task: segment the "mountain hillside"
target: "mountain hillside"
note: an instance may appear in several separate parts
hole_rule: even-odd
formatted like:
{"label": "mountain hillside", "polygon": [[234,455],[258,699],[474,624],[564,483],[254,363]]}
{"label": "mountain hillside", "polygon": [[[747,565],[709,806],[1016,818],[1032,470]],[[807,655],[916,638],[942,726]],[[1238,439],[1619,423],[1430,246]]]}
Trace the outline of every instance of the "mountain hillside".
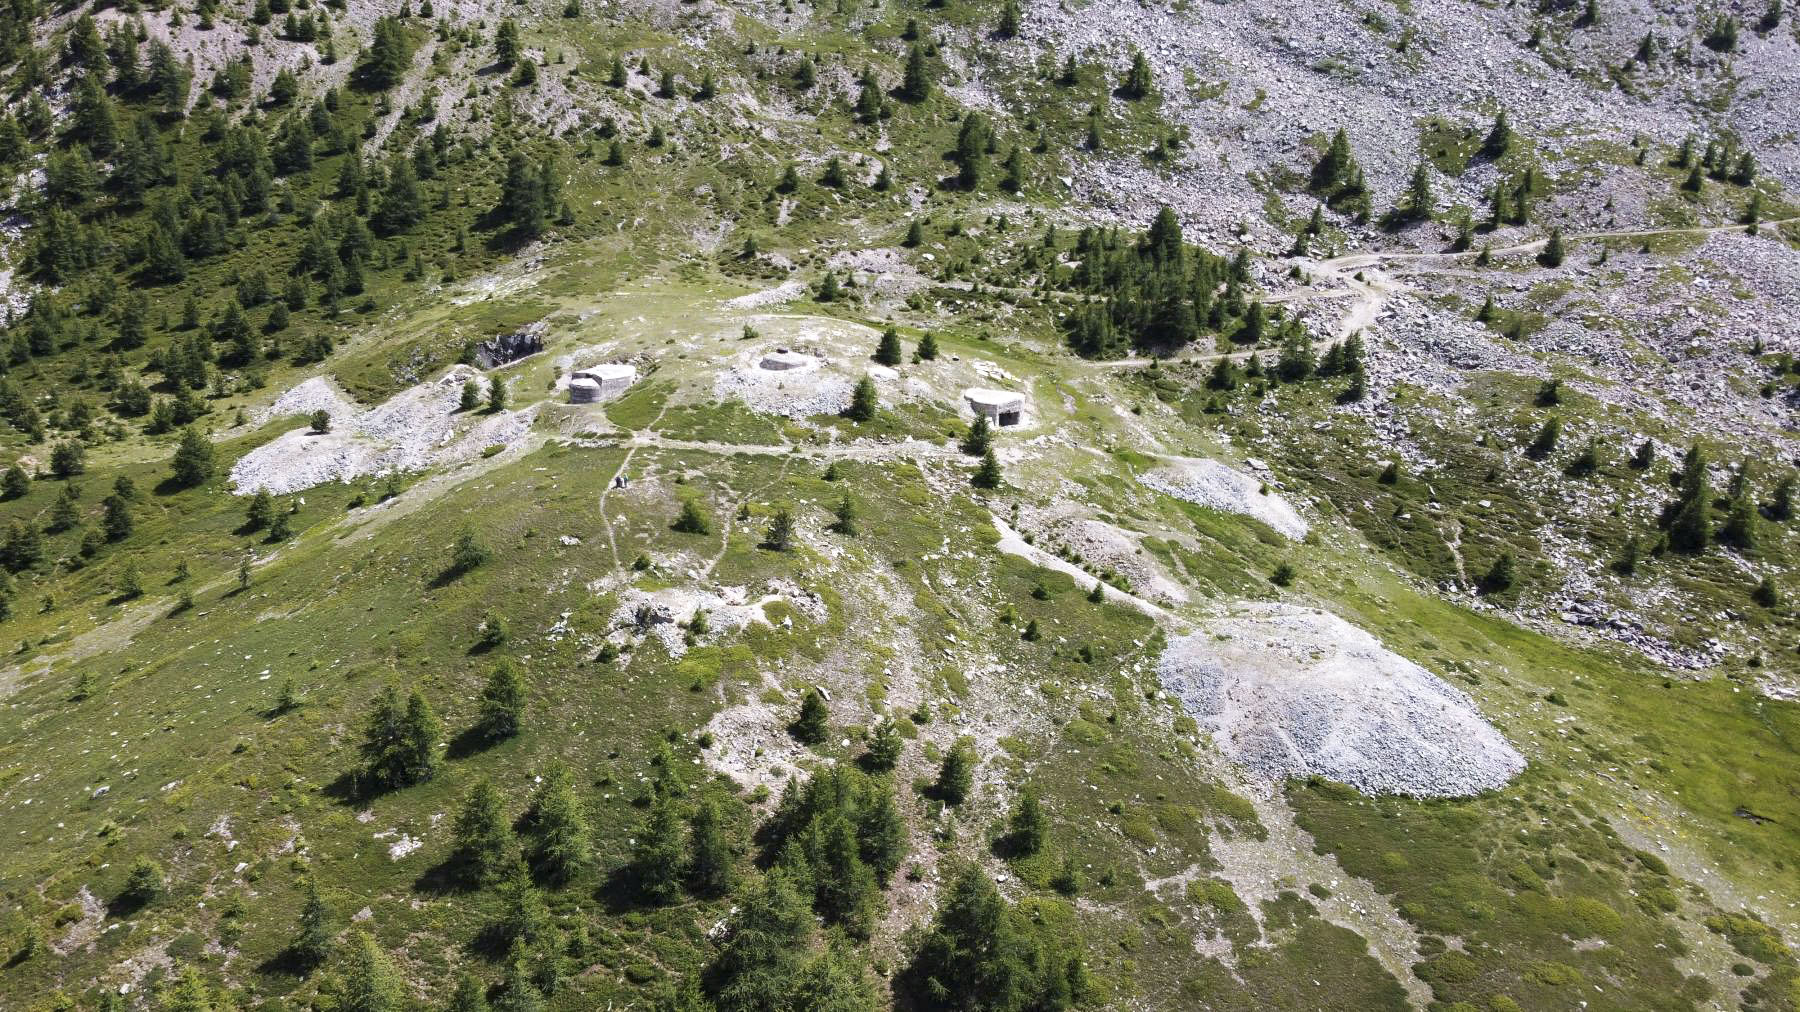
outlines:
{"label": "mountain hillside", "polygon": [[658,1009],[685,1012],[1089,1009],[1800,1010],[1800,519],[1800,200],[1800,21],[1782,5],[1371,0],[1337,5],[1039,0],[563,0],[559,3],[315,0],[40,5],[0,5],[0,767],[0,1008],[149,1010]]}

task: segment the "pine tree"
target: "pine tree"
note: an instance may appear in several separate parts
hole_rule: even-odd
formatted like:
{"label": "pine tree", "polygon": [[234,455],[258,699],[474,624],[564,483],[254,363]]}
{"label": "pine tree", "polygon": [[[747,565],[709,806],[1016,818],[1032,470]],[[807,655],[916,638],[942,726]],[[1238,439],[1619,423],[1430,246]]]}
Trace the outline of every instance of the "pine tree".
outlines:
{"label": "pine tree", "polygon": [[864,768],[872,772],[885,772],[894,768],[899,760],[904,742],[893,719],[883,718],[871,731],[865,751],[858,761]]}
{"label": "pine tree", "polygon": [[1669,544],[1677,551],[1692,554],[1704,551],[1713,537],[1710,516],[1712,495],[1707,476],[1706,462],[1696,447],[1689,451],[1679,475],[1679,494],[1669,525]]}
{"label": "pine tree", "polygon": [[373,26],[370,44],[359,61],[355,74],[358,83],[364,87],[376,90],[385,90],[399,83],[411,61],[412,43],[403,25],[397,17],[385,16],[378,19]]}
{"label": "pine tree", "polygon": [[1772,577],[1765,575],[1752,593],[1752,598],[1754,602],[1763,607],[1772,609],[1782,606],[1782,596]]}
{"label": "pine tree", "polygon": [[995,33],[1000,39],[1010,39],[1016,37],[1019,31],[1022,15],[1018,0],[1004,0]]}
{"label": "pine tree", "polygon": [[531,862],[553,884],[564,884],[576,877],[588,867],[592,860],[592,838],[586,814],[574,790],[572,775],[564,764],[555,761],[547,771],[531,806],[536,817],[532,827]]}
{"label": "pine tree", "polygon": [[132,533],[135,523],[129,499],[116,493],[102,500],[103,513],[102,528],[108,540],[116,542],[124,540]]}
{"label": "pine tree", "polygon": [[303,886],[304,899],[295,937],[289,946],[288,952],[296,964],[306,972],[323,965],[330,957],[335,945],[331,909],[321,895],[315,879],[308,875]]}
{"label": "pine tree", "polygon": [[1560,267],[1564,260],[1566,253],[1564,242],[1560,228],[1552,229],[1551,234],[1539,258],[1540,263],[1547,267],[1552,268]]}
{"label": "pine tree", "polygon": [[532,944],[541,940],[550,929],[549,918],[542,896],[532,881],[529,870],[523,861],[515,859],[499,884],[497,890],[498,909],[486,927],[487,938],[501,948],[510,948],[516,943]]}
{"label": "pine tree", "polygon": [[840,926],[853,938],[867,940],[883,906],[881,893],[873,872],[862,859],[860,845],[849,821],[841,813],[829,818],[816,832],[818,851],[815,867],[816,890],[815,907],[827,923]]}
{"label": "pine tree", "polygon": [[178,484],[189,487],[200,485],[212,477],[215,467],[215,454],[211,442],[194,428],[189,427],[184,430],[171,464],[172,474]]}
{"label": "pine tree", "polygon": [[962,737],[945,754],[933,788],[936,796],[948,805],[959,805],[966,800],[973,785],[973,771],[977,762],[972,741]]}
{"label": "pine tree", "polygon": [[874,361],[882,365],[891,367],[900,365],[903,359],[903,352],[899,336],[894,327],[888,327],[883,333],[873,356]]}
{"label": "pine tree", "polygon": [[1516,577],[1515,573],[1516,565],[1513,554],[1509,552],[1503,552],[1496,559],[1481,581],[1481,589],[1483,593],[1500,593],[1509,589],[1514,585]]}
{"label": "pine tree", "polygon": [[484,565],[492,559],[492,552],[472,527],[465,527],[459,533],[453,545],[448,572],[452,575],[463,575]]}
{"label": "pine tree", "polygon": [[789,724],[788,731],[795,740],[808,745],[822,744],[829,736],[829,713],[822,695],[816,688],[809,688],[802,700],[795,720]]}
{"label": "pine tree", "polygon": [[507,409],[508,399],[507,383],[504,377],[496,375],[490,379],[488,392],[487,409],[489,413],[499,413]]}
{"label": "pine tree", "polygon": [[1757,526],[1758,514],[1753,496],[1746,485],[1731,497],[1724,522],[1718,527],[1717,538],[1720,543],[1731,546],[1746,554],[1754,552],[1758,541]]}
{"label": "pine tree", "polygon": [[915,42],[909,49],[904,69],[902,83],[899,90],[899,96],[907,101],[916,103],[922,102],[930,96],[931,84],[924,48]]}
{"label": "pine tree", "polygon": [[846,536],[853,536],[857,534],[856,517],[856,508],[847,490],[842,495],[839,503],[834,512],[835,520],[832,528],[836,533]]}
{"label": "pine tree", "polygon": [[470,788],[454,820],[452,858],[467,882],[479,886],[493,885],[509,874],[519,854],[510,824],[505,814],[502,797],[491,781],[484,777]]}
{"label": "pine tree", "polygon": [[520,41],[518,27],[514,19],[508,18],[501,21],[496,31],[494,46],[496,63],[502,70],[513,66],[520,54]]}
{"label": "pine tree", "polygon": [[972,456],[985,456],[990,450],[992,439],[991,424],[986,415],[978,412],[975,417],[961,445],[962,452]]}
{"label": "pine tree", "polygon": [[486,997],[486,988],[478,977],[465,970],[460,976],[456,987],[449,1002],[445,1007],[445,1012],[489,1012],[490,1007]]}
{"label": "pine tree", "polygon": [[935,360],[939,354],[939,348],[934,333],[928,332],[922,336],[916,349],[916,355],[920,360],[929,361]]}
{"label": "pine tree", "polygon": [[404,983],[388,957],[364,931],[354,929],[349,938],[346,955],[346,965],[341,974],[341,988],[338,1007],[343,1012],[402,1012],[408,1005]]}
{"label": "pine tree", "polygon": [[148,905],[160,898],[165,887],[163,870],[158,864],[146,856],[141,855],[132,861],[127,870],[126,880],[118,898],[126,905],[133,908],[140,908]]}
{"label": "pine tree", "polygon": [[820,283],[819,288],[815,296],[815,300],[821,303],[828,303],[836,301],[841,297],[841,287],[834,271],[828,271]]}
{"label": "pine tree", "polygon": [[1020,856],[1036,855],[1042,848],[1048,836],[1048,818],[1044,811],[1036,788],[1028,785],[1022,792],[1010,817],[1007,841],[1014,853]]}
{"label": "pine tree", "polygon": [[1420,221],[1429,220],[1433,217],[1435,200],[1432,191],[1428,166],[1422,160],[1416,167],[1409,181],[1405,196],[1395,213],[1398,220],[1407,221]]}
{"label": "pine tree", "polygon": [[473,411],[479,407],[482,401],[482,397],[479,383],[474,379],[469,379],[463,384],[460,396],[459,410],[466,412]]}
{"label": "pine tree", "polygon": [[695,498],[683,499],[681,511],[671,528],[677,532],[704,535],[711,534],[711,521]]}
{"label": "pine tree", "polygon": [[689,819],[689,841],[686,874],[689,887],[701,897],[717,897],[729,894],[735,886],[736,870],[730,845],[725,835],[717,805],[709,799],[699,802]]}
{"label": "pine tree", "polygon": [[521,729],[526,703],[526,689],[521,668],[516,661],[508,658],[499,662],[490,673],[479,699],[478,731],[483,738],[490,741],[496,741],[517,735]]}
{"label": "pine tree", "polygon": [[361,750],[367,762],[367,775],[371,783],[380,788],[394,788],[408,786],[428,780],[436,771],[439,762],[436,751],[441,729],[424,697],[416,688],[412,690],[403,705],[396,689],[389,685],[378,698],[365,726],[365,740]]}
{"label": "pine tree", "polygon": [[757,1010],[807,1007],[805,1002],[796,1001],[793,991],[804,960],[814,921],[813,912],[788,871],[778,866],[762,876],[746,894],[730,918],[726,939],[706,971],[707,989],[719,1012],[753,1012]]}
{"label": "pine tree", "polygon": [[660,904],[671,902],[678,898],[684,861],[681,818],[672,799],[665,795],[659,795],[653,801],[645,820],[634,835],[632,863],[632,878],[641,896],[650,902]]}
{"label": "pine tree", "polygon": [[868,422],[874,418],[878,408],[878,392],[873,380],[865,374],[854,387],[850,404],[845,416],[855,422]]}
{"label": "pine tree", "polygon": [[1122,81],[1119,90],[1121,96],[1134,101],[1149,97],[1154,92],[1154,76],[1147,57],[1140,51],[1134,51],[1131,64]]}
{"label": "pine tree", "polygon": [[1502,109],[1497,112],[1491,128],[1482,145],[1482,154],[1491,159],[1496,159],[1507,153],[1513,143],[1513,135],[1506,110]]}
{"label": "pine tree", "polygon": [[991,490],[999,488],[1003,480],[1002,470],[991,446],[984,454],[978,467],[971,478],[972,485],[978,489]]}
{"label": "pine tree", "polygon": [[252,532],[265,529],[273,518],[275,508],[273,498],[266,488],[259,488],[251,498],[246,511],[246,519],[242,529]]}
{"label": "pine tree", "polygon": [[1774,488],[1772,500],[1769,509],[1769,518],[1778,522],[1786,522],[1793,518],[1796,487],[1796,476],[1790,472],[1778,480]]}
{"label": "pine tree", "polygon": [[1560,438],[1562,423],[1558,417],[1553,416],[1546,420],[1526,449],[1526,454],[1531,460],[1545,460],[1555,448]]}

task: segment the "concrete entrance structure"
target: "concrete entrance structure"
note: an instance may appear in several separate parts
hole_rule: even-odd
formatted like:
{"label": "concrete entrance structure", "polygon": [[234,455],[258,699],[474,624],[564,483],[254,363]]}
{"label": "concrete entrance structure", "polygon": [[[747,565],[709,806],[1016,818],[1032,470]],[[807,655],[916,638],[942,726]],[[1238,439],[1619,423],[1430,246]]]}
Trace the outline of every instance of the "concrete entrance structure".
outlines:
{"label": "concrete entrance structure", "polygon": [[1016,426],[1023,421],[1025,404],[1023,393],[985,388],[972,388],[964,391],[964,396],[972,411],[988,418],[991,424],[1000,427]]}
{"label": "concrete entrance structure", "polygon": [[785,371],[804,368],[817,364],[818,360],[814,357],[785,348],[778,348],[763,355],[759,363],[761,369],[772,371]]}
{"label": "concrete entrance structure", "polygon": [[619,395],[636,382],[637,369],[630,364],[609,363],[586,368],[572,373],[569,385],[569,398],[571,403],[590,403]]}

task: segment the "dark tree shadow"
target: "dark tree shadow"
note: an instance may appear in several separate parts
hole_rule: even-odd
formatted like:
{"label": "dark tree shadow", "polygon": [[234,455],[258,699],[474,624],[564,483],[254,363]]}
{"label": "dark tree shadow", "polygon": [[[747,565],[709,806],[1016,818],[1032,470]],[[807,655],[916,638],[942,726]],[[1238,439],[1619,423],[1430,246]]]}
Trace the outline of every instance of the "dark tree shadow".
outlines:
{"label": "dark tree shadow", "polygon": [[257,970],[263,974],[304,978],[309,976],[323,964],[319,961],[302,955],[291,945],[281,949],[257,965]]}
{"label": "dark tree shadow", "polygon": [[447,758],[454,760],[464,759],[491,750],[507,741],[507,737],[495,737],[485,732],[477,725],[472,725],[455,736],[450,742],[447,748]]}

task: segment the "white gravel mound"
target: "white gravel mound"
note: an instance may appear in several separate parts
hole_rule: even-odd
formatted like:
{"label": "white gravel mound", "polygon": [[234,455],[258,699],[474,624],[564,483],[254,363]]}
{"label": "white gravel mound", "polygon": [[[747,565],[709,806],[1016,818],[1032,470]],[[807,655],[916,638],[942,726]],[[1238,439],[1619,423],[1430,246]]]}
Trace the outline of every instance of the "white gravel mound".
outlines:
{"label": "white gravel mound", "polygon": [[1263,482],[1215,460],[1200,458],[1179,458],[1174,466],[1138,475],[1141,484],[1175,498],[1216,509],[1247,515],[1264,523],[1279,533],[1296,540],[1306,537],[1309,527],[1308,522],[1284,499],[1273,491],[1263,492]]}
{"label": "white gravel mound", "polygon": [[514,412],[458,412],[462,384],[482,374],[469,366],[455,366],[435,381],[419,384],[368,410],[354,403],[324,378],[312,378],[287,391],[257,417],[258,424],[277,417],[308,414],[321,408],[331,414],[331,431],[317,434],[303,427],[286,433],[240,458],[231,470],[234,492],[243,496],[264,488],[274,494],[288,494],[320,485],[399,471],[412,471],[473,459],[490,446],[510,444],[529,433],[537,406]]}
{"label": "white gravel mound", "polygon": [[1365,794],[1460,798],[1501,787],[1524,769],[1524,758],[1481,715],[1472,700],[1428,671],[1384,648],[1374,636],[1326,612],[1281,605],[1254,605],[1235,616],[1212,622],[1206,631],[1172,638],[1159,663],[1160,681],[1209,732],[1223,754],[1256,775],[1276,781],[1316,775],[1352,786]]}

